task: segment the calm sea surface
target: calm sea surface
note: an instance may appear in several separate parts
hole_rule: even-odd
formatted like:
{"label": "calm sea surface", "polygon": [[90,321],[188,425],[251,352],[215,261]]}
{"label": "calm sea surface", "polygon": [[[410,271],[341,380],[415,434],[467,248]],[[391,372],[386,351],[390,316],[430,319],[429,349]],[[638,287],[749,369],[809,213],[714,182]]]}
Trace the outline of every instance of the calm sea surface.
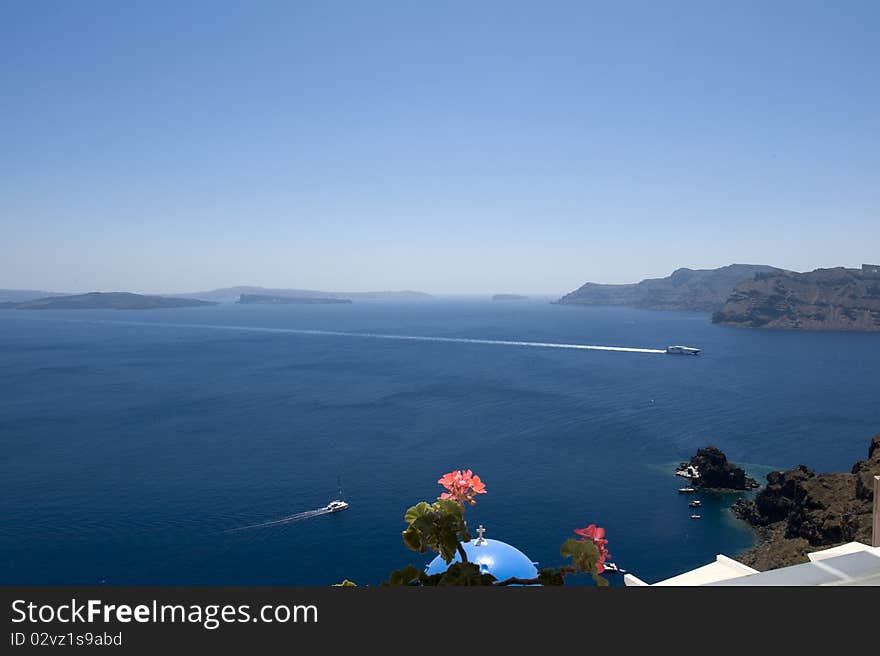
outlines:
{"label": "calm sea surface", "polygon": [[[865,455],[870,436],[880,431],[880,334],[774,332],[716,327],[703,314],[557,306],[535,301],[505,303],[469,300],[437,300],[412,303],[369,302],[322,306],[228,306],[152,311],[4,311],[0,321],[0,584],[329,584],[347,577],[361,584],[378,583],[394,568],[428,562],[401,544],[402,514],[411,503],[436,497],[438,476],[454,468],[470,467],[484,478],[489,490],[468,513],[470,525],[485,524],[488,536],[513,544],[543,565],[559,564],[558,547],[574,528],[596,523],[606,527],[614,560],[643,579],[654,581],[749,547],[753,537],[727,510],[736,496],[704,494],[703,520],[693,521],[671,468],[699,447],[713,442],[756,475],[802,463],[820,470],[847,470]],[[691,357],[273,331],[266,328],[663,348],[670,343],[702,347],[703,357]],[[334,497],[338,475],[351,507],[344,512],[245,530],[233,529],[318,508]]]}

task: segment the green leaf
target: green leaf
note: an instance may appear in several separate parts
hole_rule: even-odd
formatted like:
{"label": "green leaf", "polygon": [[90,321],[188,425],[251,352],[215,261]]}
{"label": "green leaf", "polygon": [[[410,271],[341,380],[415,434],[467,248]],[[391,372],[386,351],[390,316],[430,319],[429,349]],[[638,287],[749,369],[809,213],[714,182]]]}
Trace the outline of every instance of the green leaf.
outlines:
{"label": "green leaf", "polygon": [[409,549],[423,553],[426,549],[420,531],[411,526],[402,532],[403,541]]}
{"label": "green leaf", "polygon": [[455,563],[449,567],[439,580],[438,585],[447,586],[490,586],[496,581],[495,577],[487,573],[482,573],[478,565],[474,563]]}
{"label": "green leaf", "polygon": [[453,561],[461,543],[471,540],[471,536],[467,529],[461,506],[449,499],[439,499],[432,504],[421,502],[409,508],[403,517],[410,526],[401,533],[407,548],[422,553],[428,549],[438,552],[447,564]]}
{"label": "green leaf", "polygon": [[556,569],[546,568],[539,571],[538,578],[539,584],[545,586],[559,586],[564,585],[564,574]]}
{"label": "green leaf", "polygon": [[404,519],[408,524],[412,524],[417,518],[426,514],[430,510],[430,506],[425,502],[421,502],[411,507],[405,513]]}
{"label": "green leaf", "polygon": [[596,572],[596,565],[599,559],[599,552],[593,541],[581,541],[571,538],[564,542],[560,550],[561,555],[571,558],[574,567],[581,572]]}
{"label": "green leaf", "polygon": [[598,586],[603,587],[609,586],[608,580],[601,576],[597,574],[591,574],[594,581]]}
{"label": "green leaf", "polygon": [[389,586],[408,586],[416,584],[424,573],[414,566],[410,564],[405,568],[401,570],[396,570],[391,573],[388,581],[383,584]]}
{"label": "green leaf", "polygon": [[460,519],[463,517],[462,511],[462,507],[458,505],[459,504],[450,499],[439,499],[433,504],[438,512],[456,517]]}

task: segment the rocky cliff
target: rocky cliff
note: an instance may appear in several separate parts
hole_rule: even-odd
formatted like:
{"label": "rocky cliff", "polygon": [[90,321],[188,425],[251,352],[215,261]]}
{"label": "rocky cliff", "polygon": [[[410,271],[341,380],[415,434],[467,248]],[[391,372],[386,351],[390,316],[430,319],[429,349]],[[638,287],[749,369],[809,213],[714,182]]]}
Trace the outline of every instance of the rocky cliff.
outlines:
{"label": "rocky cliff", "polygon": [[752,279],[756,274],[782,271],[773,267],[762,265],[733,264],[722,268],[707,270],[678,269],[665,278],[647,279],[635,284],[606,284],[588,283],[561,298],[556,303],[574,305],[613,305],[662,310],[676,310],[713,311],[722,307],[735,286],[742,281]]}
{"label": "rocky cliff", "polygon": [[826,330],[856,330],[867,331],[880,330],[880,267],[864,264],[861,269],[832,268],[803,273],[781,271],[758,275],[737,285],[723,307],[713,315],[713,322],[725,325],[785,329]]}
{"label": "rocky cliff", "polygon": [[807,561],[807,553],[854,540],[870,544],[872,524],[873,476],[880,475],[880,433],[871,440],[867,459],[856,463],[850,473],[818,474],[804,465],[782,472],[773,472],[767,475],[767,485],[751,500],[740,500],[732,507],[735,514],[755,527],[759,538],[758,546],[737,557],[743,562],[761,570],[776,568]]}
{"label": "rocky cliff", "polygon": [[757,488],[759,484],[755,479],[748,477],[743,469],[729,462],[725,454],[715,446],[709,446],[697,450],[696,454],[686,463],[681,464],[680,469],[686,469],[688,465],[695,468],[700,477],[693,479],[693,485],[701,487],[714,489],[733,490],[744,490]]}

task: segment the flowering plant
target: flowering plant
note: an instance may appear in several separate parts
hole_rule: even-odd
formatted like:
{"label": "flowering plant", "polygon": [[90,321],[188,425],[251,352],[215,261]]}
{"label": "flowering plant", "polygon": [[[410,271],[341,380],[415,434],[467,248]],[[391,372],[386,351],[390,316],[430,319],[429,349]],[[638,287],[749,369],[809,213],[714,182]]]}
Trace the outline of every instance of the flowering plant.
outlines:
{"label": "flowering plant", "polygon": [[440,499],[451,499],[456,501],[459,505],[464,506],[466,502],[471,505],[475,505],[474,494],[486,494],[486,486],[481,480],[479,476],[475,475],[469,468],[468,470],[456,470],[446,474],[438,480],[438,483],[448,490],[440,495]]}
{"label": "flowering plant", "polygon": [[[409,549],[422,553],[431,550],[439,553],[448,566],[445,572],[429,575],[412,565],[392,573],[385,585],[492,585],[496,586],[517,585],[563,585],[566,575],[576,573],[589,573],[598,585],[609,584],[600,574],[605,570],[605,561],[609,556],[604,529],[593,524],[573,531],[580,537],[567,539],[561,547],[561,555],[572,560],[570,564],[555,568],[542,569],[534,579],[511,578],[500,582],[490,574],[481,572],[479,566],[469,561],[462,544],[472,540],[464,516],[466,505],[476,505],[475,495],[486,494],[486,484],[469,469],[450,471],[437,481],[445,490],[434,503],[421,502],[409,508],[404,517],[407,527],[402,533],[403,541]],[[457,553],[460,562],[452,563]]]}
{"label": "flowering plant", "polygon": [[574,533],[581,536],[578,541],[584,542],[588,540],[592,542],[598,553],[598,557],[596,565],[597,573],[601,574],[605,569],[604,563],[610,555],[606,547],[608,540],[604,538],[605,534],[604,528],[591,524],[585,528],[579,529],[574,529]]}

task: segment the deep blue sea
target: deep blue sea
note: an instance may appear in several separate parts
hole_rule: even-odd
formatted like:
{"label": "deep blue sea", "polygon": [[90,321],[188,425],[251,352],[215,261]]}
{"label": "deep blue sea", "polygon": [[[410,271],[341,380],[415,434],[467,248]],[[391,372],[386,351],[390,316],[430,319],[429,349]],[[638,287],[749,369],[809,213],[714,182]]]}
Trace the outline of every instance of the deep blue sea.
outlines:
{"label": "deep blue sea", "polygon": [[[543,565],[559,564],[558,548],[574,528],[596,523],[605,527],[614,562],[652,582],[749,547],[753,536],[728,511],[736,496],[703,494],[702,520],[692,521],[673,465],[712,442],[756,475],[802,463],[820,470],[845,470],[865,456],[870,437],[880,430],[880,334],[778,332],[714,327],[704,314],[558,306],[542,301],[513,302],[450,299],[405,303],[375,302],[319,306],[226,306],[152,311],[5,311],[0,319],[0,584],[329,584],[348,578],[360,584],[378,584],[392,569],[430,560],[405,549],[400,536],[406,507],[439,494],[438,477],[451,469],[472,468],[489,489],[467,513],[470,525],[485,524],[488,537],[509,542]],[[663,348],[670,343],[703,347],[700,357],[268,331],[264,328]],[[334,497],[339,475],[351,508],[341,513],[246,530],[230,530],[321,507]]]}

